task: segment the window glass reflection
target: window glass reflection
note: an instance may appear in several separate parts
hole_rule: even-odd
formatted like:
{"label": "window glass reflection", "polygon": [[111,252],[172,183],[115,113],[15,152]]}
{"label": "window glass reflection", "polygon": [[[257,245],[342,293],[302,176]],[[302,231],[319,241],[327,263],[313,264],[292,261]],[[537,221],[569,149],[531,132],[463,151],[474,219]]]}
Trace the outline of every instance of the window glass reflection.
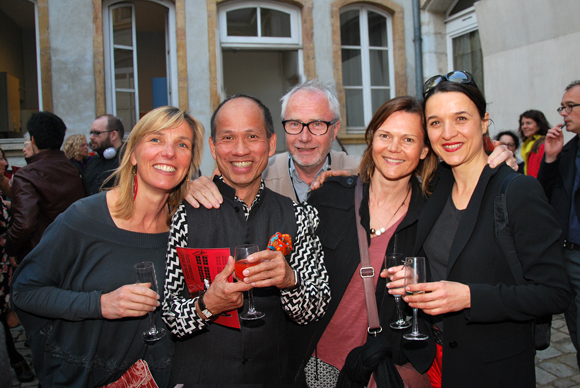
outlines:
{"label": "window glass reflection", "polygon": [[257,8],[245,8],[233,10],[226,13],[227,27],[227,36],[251,36],[255,37],[258,36],[257,15]]}
{"label": "window glass reflection", "polygon": [[341,36],[341,46],[360,46],[360,29],[359,10],[353,10],[351,11],[344,12],[340,14]]}
{"label": "window glass reflection", "polygon": [[276,10],[265,8],[260,8],[261,24],[261,35],[265,37],[291,37],[290,19],[290,15],[288,13],[282,12]]}

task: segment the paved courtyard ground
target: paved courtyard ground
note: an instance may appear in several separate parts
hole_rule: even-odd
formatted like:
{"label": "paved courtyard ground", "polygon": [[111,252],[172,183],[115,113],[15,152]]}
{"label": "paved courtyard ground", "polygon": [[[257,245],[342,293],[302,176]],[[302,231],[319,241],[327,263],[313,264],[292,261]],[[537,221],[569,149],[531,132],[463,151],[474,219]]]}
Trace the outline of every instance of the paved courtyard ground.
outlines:
{"label": "paved courtyard ground", "polygon": [[[536,376],[538,388],[580,388],[580,372],[576,363],[576,358],[575,351],[570,339],[564,319],[563,315],[558,315],[554,317],[552,328],[552,339],[551,346],[547,349],[543,351],[539,351],[536,356]],[[21,325],[11,330],[12,334],[16,341],[16,346],[26,359],[31,363],[31,354],[29,349],[25,345],[25,334]],[[38,387],[38,381],[27,383],[19,383],[12,371],[13,388],[17,388]]]}

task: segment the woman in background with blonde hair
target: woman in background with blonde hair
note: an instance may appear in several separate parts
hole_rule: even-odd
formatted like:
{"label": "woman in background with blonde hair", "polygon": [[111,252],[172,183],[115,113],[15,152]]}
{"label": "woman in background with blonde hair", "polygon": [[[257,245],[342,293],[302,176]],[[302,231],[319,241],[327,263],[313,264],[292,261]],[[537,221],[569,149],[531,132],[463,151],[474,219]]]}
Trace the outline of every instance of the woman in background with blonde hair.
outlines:
{"label": "woman in background with blonde hair", "polygon": [[[158,385],[163,388],[169,384],[173,346],[170,336],[166,336],[154,344],[146,344],[141,335],[151,327],[147,312],[156,311],[163,298],[163,286],[155,293],[145,284],[135,284],[134,264],[148,260],[154,263],[158,284],[164,284],[165,258],[171,216],[185,196],[190,175],[197,170],[201,157],[203,130],[201,124],[186,113],[174,107],[161,107],[150,112],[139,121],[129,136],[120,166],[113,176],[116,184],[111,190],[88,197],[76,202],[47,229],[40,243],[26,258],[15,274],[12,297],[26,331],[38,377],[43,386],[99,387],[116,381],[139,359],[145,360]],[[164,327],[159,312],[154,313],[156,327]]]}
{"label": "woman in background with blonde hair", "polygon": [[67,138],[64,143],[62,149],[66,156],[78,169],[80,174],[82,175],[86,166],[88,162],[91,158],[89,154],[89,149],[87,141],[85,135],[79,134],[75,134],[77,135],[72,135]]}

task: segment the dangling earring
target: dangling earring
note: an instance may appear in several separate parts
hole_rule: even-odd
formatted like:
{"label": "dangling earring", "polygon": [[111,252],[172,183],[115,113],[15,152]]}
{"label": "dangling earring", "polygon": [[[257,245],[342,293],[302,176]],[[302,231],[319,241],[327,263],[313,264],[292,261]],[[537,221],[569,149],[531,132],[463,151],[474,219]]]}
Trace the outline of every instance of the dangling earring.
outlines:
{"label": "dangling earring", "polygon": [[135,164],[132,168],[132,172],[134,176],[133,195],[133,201],[135,201],[138,189],[138,182],[136,174],[137,172],[137,167]]}

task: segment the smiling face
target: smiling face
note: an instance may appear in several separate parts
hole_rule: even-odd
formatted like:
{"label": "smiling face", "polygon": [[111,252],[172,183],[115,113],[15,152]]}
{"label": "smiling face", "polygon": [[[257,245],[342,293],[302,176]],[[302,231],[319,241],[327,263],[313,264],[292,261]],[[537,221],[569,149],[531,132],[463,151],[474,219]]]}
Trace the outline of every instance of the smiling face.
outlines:
{"label": "smiling face", "polygon": [[526,138],[530,138],[539,131],[539,127],[535,120],[523,116],[520,125],[521,129],[523,133]]}
{"label": "smiling face", "polygon": [[253,101],[247,98],[239,97],[226,102],[217,113],[215,119],[215,126],[216,130],[215,141],[210,137],[209,141],[211,153],[216,162],[225,182],[236,190],[236,195],[249,205],[259,190],[262,172],[267,168],[268,158],[275,153],[276,139],[275,133],[268,139],[263,113],[259,106]]}
{"label": "smiling face", "polygon": [[381,174],[386,180],[397,180],[411,176],[421,160],[427,156],[429,149],[425,144],[421,118],[418,114],[399,111],[390,115],[373,134],[372,147],[372,156],[375,167],[375,174]]}
{"label": "smiling face", "polygon": [[135,148],[130,160],[132,165],[137,166],[138,192],[140,194],[155,191],[167,194],[181,182],[186,176],[190,167],[192,157],[193,135],[191,127],[184,121],[182,124],[176,127],[166,129],[146,135],[143,139]]}
{"label": "smiling face", "polygon": [[481,163],[486,164],[486,156],[483,145],[483,134],[486,133],[489,121],[489,116],[487,112],[482,120],[476,106],[466,95],[460,92],[439,92],[434,94],[426,101],[425,110],[428,134],[433,151],[452,167],[476,164],[479,168]]}
{"label": "smiling face", "polygon": [[[330,151],[333,142],[340,127],[340,122],[338,122],[328,128],[328,133],[318,136],[312,135],[308,129],[304,128],[300,134],[296,135],[285,134],[286,146],[297,168],[306,170],[308,172],[318,172],[324,163],[327,156]],[[328,100],[323,92],[319,91],[300,90],[294,94],[289,98],[284,116],[284,120],[296,120],[306,123],[319,120],[329,122],[333,121],[335,117],[329,106]]]}

